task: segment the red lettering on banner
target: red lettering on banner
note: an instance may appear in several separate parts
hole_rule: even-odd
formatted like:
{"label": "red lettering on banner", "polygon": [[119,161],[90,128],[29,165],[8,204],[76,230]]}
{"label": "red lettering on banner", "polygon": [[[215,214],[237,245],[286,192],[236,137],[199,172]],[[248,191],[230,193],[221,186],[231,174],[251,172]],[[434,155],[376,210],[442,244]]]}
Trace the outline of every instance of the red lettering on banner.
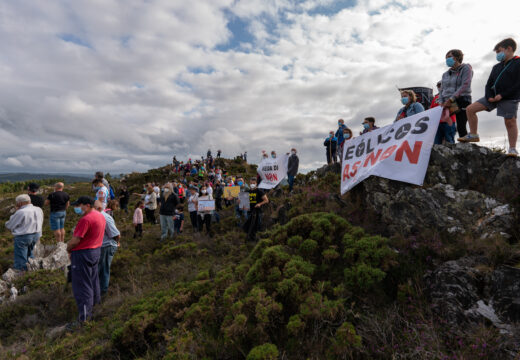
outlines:
{"label": "red lettering on banner", "polygon": [[272,174],[271,173],[267,173],[266,172],[265,177],[268,181],[275,182],[273,181],[278,181],[277,175],[276,173]]}
{"label": "red lettering on banner", "polygon": [[392,146],[386,149],[381,156],[379,160],[380,161],[382,161],[390,157],[394,152],[397,148],[397,145],[392,145]]}
{"label": "red lettering on banner", "polygon": [[408,159],[411,164],[417,164],[420,154],[423,141],[415,141],[413,150],[411,149],[407,140],[403,142],[399,148],[396,153],[395,161],[401,162],[403,158],[403,155],[406,151],[406,155]]}
{"label": "red lettering on banner", "polygon": [[382,149],[378,149],[376,156],[374,151],[373,151],[367,156],[363,165],[363,167],[367,167],[367,166],[370,161],[371,165],[371,166],[375,165],[382,151]]}
{"label": "red lettering on banner", "polygon": [[354,177],[356,174],[360,164],[361,164],[361,161],[358,161],[354,163],[352,167],[352,170],[349,175],[351,176],[349,177]]}
{"label": "red lettering on banner", "polygon": [[349,164],[346,164],[343,170],[343,182],[346,179],[350,179],[349,174],[348,176],[349,168]]}

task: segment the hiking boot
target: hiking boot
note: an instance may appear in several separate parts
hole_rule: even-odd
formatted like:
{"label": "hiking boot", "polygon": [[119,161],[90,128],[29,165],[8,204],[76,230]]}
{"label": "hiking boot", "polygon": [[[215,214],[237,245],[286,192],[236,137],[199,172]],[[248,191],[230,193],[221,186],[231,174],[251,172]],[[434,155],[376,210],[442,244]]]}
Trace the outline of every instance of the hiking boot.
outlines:
{"label": "hiking boot", "polygon": [[479,135],[477,134],[471,134],[469,133],[463,137],[456,139],[460,142],[479,142],[480,140]]}
{"label": "hiking boot", "polygon": [[516,148],[510,148],[507,154],[507,156],[517,157],[518,155],[518,150],[517,152]]}
{"label": "hiking boot", "polygon": [[479,135],[477,134],[469,134],[468,132],[468,134],[461,138],[456,139],[460,142],[479,142],[480,140]]}

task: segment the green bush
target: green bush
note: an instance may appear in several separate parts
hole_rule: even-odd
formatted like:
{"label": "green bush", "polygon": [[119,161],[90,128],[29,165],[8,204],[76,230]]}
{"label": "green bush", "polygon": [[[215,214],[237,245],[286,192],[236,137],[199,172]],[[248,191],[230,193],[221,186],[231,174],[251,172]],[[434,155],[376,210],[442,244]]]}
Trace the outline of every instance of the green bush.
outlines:
{"label": "green bush", "polygon": [[277,348],[274,344],[268,343],[261,345],[253,348],[249,353],[246,359],[249,360],[276,360],[278,357],[279,353]]}

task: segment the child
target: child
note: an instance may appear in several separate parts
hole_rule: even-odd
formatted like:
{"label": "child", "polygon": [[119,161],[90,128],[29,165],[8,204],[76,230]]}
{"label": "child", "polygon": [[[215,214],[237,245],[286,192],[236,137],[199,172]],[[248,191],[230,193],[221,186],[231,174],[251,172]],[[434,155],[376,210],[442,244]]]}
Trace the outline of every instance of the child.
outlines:
{"label": "child", "polygon": [[520,57],[514,55],[517,47],[516,42],[511,38],[503,40],[496,44],[494,49],[498,63],[493,67],[485,88],[485,96],[467,107],[466,111],[471,133],[457,140],[463,142],[478,142],[480,139],[477,132],[478,128],[478,120],[477,113],[485,110],[490,111],[497,109],[497,116],[504,118],[506,129],[508,134],[509,146],[508,156],[517,156],[516,144],[518,135],[517,118],[518,102],[520,99]]}
{"label": "child", "polygon": [[182,205],[178,205],[176,211],[175,209],[174,222],[174,233],[178,234],[182,233],[183,229],[184,221],[184,215],[183,211],[185,207],[181,204]]}
{"label": "child", "polygon": [[135,229],[134,238],[139,237],[137,236],[142,237],[142,236],[143,228],[142,230],[143,222],[143,214],[142,209],[144,209],[144,203],[143,201],[139,201],[136,206],[136,208],[133,217],[133,222]]}

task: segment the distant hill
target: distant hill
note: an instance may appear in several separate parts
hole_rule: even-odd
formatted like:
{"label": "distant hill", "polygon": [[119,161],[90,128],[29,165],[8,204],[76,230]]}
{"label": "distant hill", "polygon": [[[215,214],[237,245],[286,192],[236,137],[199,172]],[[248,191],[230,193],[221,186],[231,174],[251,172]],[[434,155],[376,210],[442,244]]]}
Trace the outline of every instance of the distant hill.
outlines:
{"label": "distant hill", "polygon": [[57,179],[62,179],[66,183],[83,182],[92,180],[92,176],[82,175],[51,174],[27,173],[7,173],[1,174],[0,172],[0,183],[11,182],[15,182],[32,180]]}

